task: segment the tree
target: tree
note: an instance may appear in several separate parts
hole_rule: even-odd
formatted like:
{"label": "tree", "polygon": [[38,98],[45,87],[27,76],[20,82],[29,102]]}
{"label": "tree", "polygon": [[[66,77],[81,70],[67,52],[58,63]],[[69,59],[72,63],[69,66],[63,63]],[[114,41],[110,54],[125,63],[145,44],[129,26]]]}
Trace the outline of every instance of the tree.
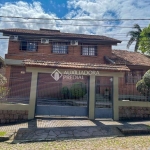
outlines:
{"label": "tree", "polygon": [[139,25],[138,24],[134,24],[133,29],[137,29],[133,31],[129,31],[127,34],[127,36],[130,36],[130,38],[127,44],[127,48],[129,48],[133,42],[136,42],[135,46],[134,51],[137,52],[139,45],[140,35],[142,31]]}
{"label": "tree", "polygon": [[137,82],[136,87],[136,88],[142,95],[147,96],[147,97],[150,102],[150,70],[148,70],[144,75],[142,79],[141,80]]}
{"label": "tree", "polygon": [[150,56],[150,24],[149,26],[143,29],[140,35],[139,49],[142,53],[149,54]]}
{"label": "tree", "polygon": [[6,76],[5,78],[1,73],[0,75],[0,100],[3,99],[1,100],[5,99],[8,94],[9,91],[8,88],[5,86],[7,82]]}

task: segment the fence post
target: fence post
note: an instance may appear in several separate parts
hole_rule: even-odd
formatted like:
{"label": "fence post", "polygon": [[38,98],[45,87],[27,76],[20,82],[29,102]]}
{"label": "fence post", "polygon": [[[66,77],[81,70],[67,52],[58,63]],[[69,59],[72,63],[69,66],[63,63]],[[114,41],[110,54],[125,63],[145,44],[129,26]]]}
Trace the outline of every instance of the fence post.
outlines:
{"label": "fence post", "polygon": [[33,71],[32,74],[31,83],[30,94],[29,109],[28,119],[33,119],[35,114],[35,110],[36,98],[37,83],[38,73],[35,71]]}
{"label": "fence post", "polygon": [[89,119],[95,119],[95,75],[90,75],[90,79],[89,90]]}
{"label": "fence post", "polygon": [[117,121],[118,119],[119,121],[119,108],[118,103],[119,98],[118,94],[119,96],[118,85],[119,87],[118,81],[118,77],[114,76],[113,79],[113,119]]}

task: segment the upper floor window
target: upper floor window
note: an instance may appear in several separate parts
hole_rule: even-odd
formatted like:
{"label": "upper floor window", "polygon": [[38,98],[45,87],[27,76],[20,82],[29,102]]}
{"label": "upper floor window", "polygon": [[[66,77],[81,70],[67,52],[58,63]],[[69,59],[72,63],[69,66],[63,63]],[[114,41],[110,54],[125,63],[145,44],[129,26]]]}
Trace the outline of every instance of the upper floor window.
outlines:
{"label": "upper floor window", "polygon": [[83,44],[82,49],[81,55],[82,54],[83,55],[96,56],[97,55],[96,46],[84,46]]}
{"label": "upper floor window", "polygon": [[53,43],[52,52],[52,53],[63,54],[67,54],[68,52],[68,50],[67,43]]}
{"label": "upper floor window", "polygon": [[22,41],[20,46],[20,50],[27,51],[37,51],[38,44],[36,43],[38,42],[26,41]]}

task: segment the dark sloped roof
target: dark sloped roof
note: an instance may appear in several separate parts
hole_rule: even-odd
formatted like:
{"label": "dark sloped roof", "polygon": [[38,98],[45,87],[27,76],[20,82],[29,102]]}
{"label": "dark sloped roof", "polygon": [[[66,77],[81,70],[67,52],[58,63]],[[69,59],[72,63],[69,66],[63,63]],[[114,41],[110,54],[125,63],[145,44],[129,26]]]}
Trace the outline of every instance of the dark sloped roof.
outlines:
{"label": "dark sloped roof", "polygon": [[112,56],[108,57],[108,58],[114,62],[116,63],[114,64],[125,65],[133,65],[146,66],[150,66],[150,57],[143,54],[137,52],[133,52],[125,50],[112,50]]}
{"label": "dark sloped roof", "polygon": [[46,29],[34,30],[24,29],[15,28],[11,29],[0,29],[0,32],[14,34],[29,34],[36,35],[51,36],[66,37],[75,38],[88,39],[109,41],[118,43],[122,43],[120,42],[122,41],[114,39],[109,37],[98,35],[91,35],[83,34],[67,33],[63,33],[58,31],[60,30],[50,30]]}
{"label": "dark sloped roof", "polygon": [[127,66],[123,65],[118,65],[120,66],[115,65],[101,64],[94,64],[86,63],[70,62],[60,62],[48,61],[36,60],[32,60],[28,59],[23,61],[24,65],[29,66],[38,66],[53,67],[69,68],[84,69],[90,69],[105,70],[121,71],[129,71],[129,68]]}

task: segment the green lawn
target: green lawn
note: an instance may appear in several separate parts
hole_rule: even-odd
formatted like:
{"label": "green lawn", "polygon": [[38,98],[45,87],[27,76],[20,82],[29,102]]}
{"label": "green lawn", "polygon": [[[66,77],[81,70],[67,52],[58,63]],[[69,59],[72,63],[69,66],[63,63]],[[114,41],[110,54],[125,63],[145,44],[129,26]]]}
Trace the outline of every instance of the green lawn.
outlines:
{"label": "green lawn", "polygon": [[0,137],[5,135],[7,133],[4,131],[0,131]]}

